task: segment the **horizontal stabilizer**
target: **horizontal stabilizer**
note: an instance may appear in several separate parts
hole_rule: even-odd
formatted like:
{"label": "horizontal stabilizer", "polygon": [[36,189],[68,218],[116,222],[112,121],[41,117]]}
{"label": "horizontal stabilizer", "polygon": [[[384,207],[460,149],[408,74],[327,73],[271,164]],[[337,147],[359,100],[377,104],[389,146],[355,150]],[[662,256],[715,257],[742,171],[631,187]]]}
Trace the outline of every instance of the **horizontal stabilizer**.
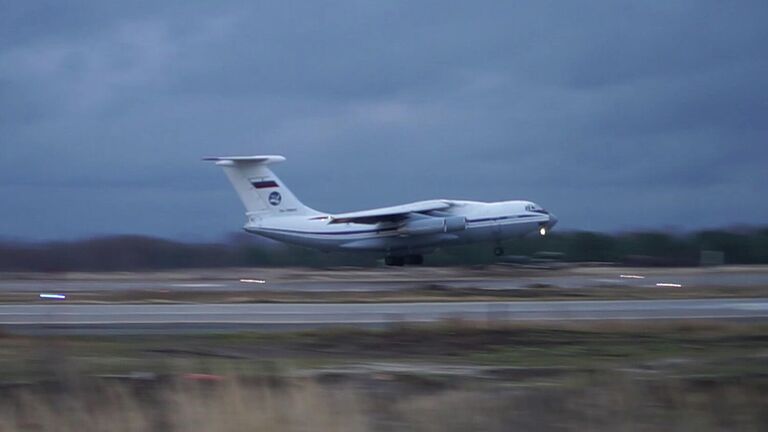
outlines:
{"label": "horizontal stabilizer", "polygon": [[205,161],[209,161],[218,162],[216,163],[222,165],[247,164],[249,163],[254,164],[268,164],[282,162],[286,160],[285,157],[276,155],[259,155],[255,156],[242,156],[220,157],[209,157],[202,159]]}

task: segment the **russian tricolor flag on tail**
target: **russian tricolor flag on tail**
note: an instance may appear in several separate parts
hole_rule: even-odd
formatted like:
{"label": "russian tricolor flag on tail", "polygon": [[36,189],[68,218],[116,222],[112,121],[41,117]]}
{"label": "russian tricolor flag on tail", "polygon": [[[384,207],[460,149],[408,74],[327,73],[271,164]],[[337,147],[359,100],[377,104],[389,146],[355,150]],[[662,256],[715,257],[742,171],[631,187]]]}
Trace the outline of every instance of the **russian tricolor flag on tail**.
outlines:
{"label": "russian tricolor flag on tail", "polygon": [[256,189],[273,188],[279,187],[278,186],[278,185],[275,181],[271,180],[265,180],[261,181],[252,181],[251,183]]}

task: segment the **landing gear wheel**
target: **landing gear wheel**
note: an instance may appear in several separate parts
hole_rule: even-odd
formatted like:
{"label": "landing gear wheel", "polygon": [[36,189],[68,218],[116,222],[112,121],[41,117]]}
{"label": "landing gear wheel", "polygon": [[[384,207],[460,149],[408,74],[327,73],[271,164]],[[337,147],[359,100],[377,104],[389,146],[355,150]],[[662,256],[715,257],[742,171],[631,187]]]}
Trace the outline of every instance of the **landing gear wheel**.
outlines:
{"label": "landing gear wheel", "polygon": [[422,265],[424,260],[422,255],[409,255],[405,257],[405,263],[409,265]]}
{"label": "landing gear wheel", "polygon": [[505,252],[503,247],[497,246],[499,247],[495,247],[493,252],[495,256],[503,256]]}
{"label": "landing gear wheel", "polygon": [[385,264],[389,266],[403,266],[405,263],[405,258],[400,256],[389,256],[385,257]]}

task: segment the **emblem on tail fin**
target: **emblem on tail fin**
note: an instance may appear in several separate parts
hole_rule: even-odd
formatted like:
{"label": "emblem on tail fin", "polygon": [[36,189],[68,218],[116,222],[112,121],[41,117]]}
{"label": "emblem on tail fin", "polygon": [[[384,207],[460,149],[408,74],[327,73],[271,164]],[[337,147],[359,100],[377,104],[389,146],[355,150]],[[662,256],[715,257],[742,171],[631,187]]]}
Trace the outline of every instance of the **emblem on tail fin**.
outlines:
{"label": "emblem on tail fin", "polygon": [[269,195],[268,200],[271,205],[276,206],[280,204],[282,200],[282,198],[279,192],[273,192]]}

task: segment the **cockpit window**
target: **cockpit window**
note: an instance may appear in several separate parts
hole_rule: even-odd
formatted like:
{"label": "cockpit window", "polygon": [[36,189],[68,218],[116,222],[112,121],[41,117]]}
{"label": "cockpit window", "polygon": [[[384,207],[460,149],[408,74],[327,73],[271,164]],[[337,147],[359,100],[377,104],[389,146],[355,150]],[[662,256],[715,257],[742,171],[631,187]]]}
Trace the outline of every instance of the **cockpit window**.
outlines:
{"label": "cockpit window", "polygon": [[535,204],[529,204],[525,206],[526,211],[544,214],[548,214],[550,213],[541,207]]}

